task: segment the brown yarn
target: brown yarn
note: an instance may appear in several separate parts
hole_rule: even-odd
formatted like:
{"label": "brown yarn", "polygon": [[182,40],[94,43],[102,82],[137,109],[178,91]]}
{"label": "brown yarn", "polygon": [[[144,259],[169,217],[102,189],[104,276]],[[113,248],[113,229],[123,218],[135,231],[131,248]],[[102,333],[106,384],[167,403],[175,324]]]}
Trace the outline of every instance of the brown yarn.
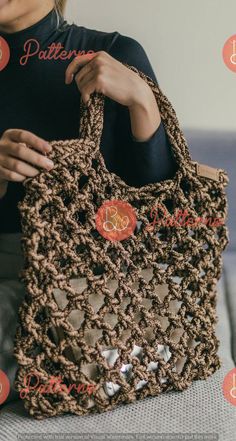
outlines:
{"label": "brown yarn", "polygon": [[[48,384],[51,376],[61,375],[65,384],[93,384],[97,387],[92,397],[72,390],[69,394],[60,391],[53,394],[41,394],[32,389],[24,399],[25,408],[37,419],[69,412],[80,415],[110,410],[119,403],[126,403],[171,390],[183,390],[190,386],[193,380],[204,379],[213,374],[222,364],[217,353],[219,342],[215,334],[216,312],[216,283],[220,276],[222,268],[221,254],[228,242],[228,233],[225,224],[217,228],[200,223],[195,229],[184,226],[156,227],[156,234],[145,229],[150,220],[151,208],[160,203],[172,215],[175,209],[188,210],[189,215],[225,218],[227,214],[227,202],[225,193],[228,177],[224,170],[218,168],[218,179],[203,173],[191,159],[186,142],[171,104],[154,81],[135,68],[124,64],[147,82],[154,92],[165,128],[180,168],[173,179],[137,188],[128,186],[122,179],[107,170],[99,149],[103,124],[104,97],[97,93],[92,94],[87,109],[81,99],[81,126],[79,139],[51,142],[53,148],[49,156],[54,162],[54,168],[49,172],[42,171],[35,177],[24,180],[26,196],[19,206],[23,231],[22,244],[25,260],[24,269],[20,275],[26,287],[26,295],[19,311],[20,322],[15,339],[15,355],[19,365],[15,385],[18,391],[23,389],[25,376],[36,371],[41,384]],[[139,223],[132,236],[122,241],[112,242],[101,236],[96,229],[95,216],[103,201],[117,199],[129,202],[134,209]],[[109,365],[101,352],[106,349],[116,348],[119,353],[114,365]],[[103,391],[106,381],[120,385],[120,390],[110,397]],[[122,364],[132,364],[132,375],[127,381],[120,371]],[[164,345],[172,354],[167,362],[157,351],[158,345]],[[142,356],[131,356],[134,344],[142,348]],[[137,389],[137,384],[142,380],[148,381],[142,388]],[[158,363],[155,370],[148,369],[151,362]]]}

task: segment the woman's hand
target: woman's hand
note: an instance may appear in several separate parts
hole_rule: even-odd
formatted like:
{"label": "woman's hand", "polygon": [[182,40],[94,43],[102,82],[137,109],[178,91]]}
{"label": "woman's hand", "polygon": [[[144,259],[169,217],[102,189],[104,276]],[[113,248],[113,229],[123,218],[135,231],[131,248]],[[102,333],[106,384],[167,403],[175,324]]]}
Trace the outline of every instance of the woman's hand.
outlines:
{"label": "woman's hand", "polygon": [[[8,181],[22,182],[28,177],[35,177],[39,172],[38,168],[42,168],[50,171],[53,167],[53,162],[46,158],[45,154],[51,152],[51,146],[47,142],[28,131],[17,129],[10,129],[5,131],[0,139],[0,184],[2,191],[0,192],[5,194]],[[29,146],[40,152],[33,151]],[[0,195],[1,198],[4,194]]]}
{"label": "woman's hand", "polygon": [[86,104],[91,94],[95,91],[99,92],[119,103],[125,106],[129,107],[144,98],[148,85],[135,73],[104,51],[101,51],[94,54],[82,55],[78,56],[71,62],[66,71],[66,84],[70,84],[74,78],[81,93],[83,101]]}
{"label": "woman's hand", "polygon": [[74,78],[80,92],[84,103],[87,104],[91,94],[96,91],[129,108],[131,121],[132,134],[137,140],[144,141],[151,137],[160,125],[161,119],[157,103],[154,95],[148,84],[136,73],[128,68],[104,51],[99,51],[94,54],[82,55],[74,59],[67,68],[65,79],[66,84],[71,84]]}

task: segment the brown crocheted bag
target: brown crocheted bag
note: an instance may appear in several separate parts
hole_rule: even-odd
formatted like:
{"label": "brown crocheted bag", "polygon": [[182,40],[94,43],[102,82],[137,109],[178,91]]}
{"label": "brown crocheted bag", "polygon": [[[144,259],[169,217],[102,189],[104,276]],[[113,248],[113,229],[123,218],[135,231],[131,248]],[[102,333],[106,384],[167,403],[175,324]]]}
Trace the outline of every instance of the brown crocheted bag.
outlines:
{"label": "brown crocheted bag", "polygon": [[[122,179],[107,170],[99,148],[103,124],[104,95],[96,93],[92,94],[87,108],[81,100],[81,126],[79,139],[51,142],[53,149],[49,156],[54,162],[54,169],[49,172],[42,171],[35,177],[24,180],[26,192],[25,198],[19,205],[23,232],[22,243],[25,264],[20,276],[26,287],[26,295],[19,312],[19,324],[15,340],[15,355],[19,364],[15,384],[30,414],[39,419],[69,412],[80,415],[92,412],[110,410],[119,403],[126,403],[171,390],[181,391],[190,386],[193,380],[206,379],[222,365],[217,353],[219,342],[215,334],[216,314],[216,283],[220,276],[222,267],[221,254],[228,242],[227,229],[224,222],[227,212],[225,188],[229,180],[225,171],[202,165],[192,161],[172,105],[154,81],[132,66],[124,64],[147,82],[154,92],[169,139],[179,167],[173,179],[137,188],[128,186]],[[97,212],[105,202],[114,200],[128,203],[136,215],[137,225],[124,240],[110,240],[98,232],[96,221]]]}

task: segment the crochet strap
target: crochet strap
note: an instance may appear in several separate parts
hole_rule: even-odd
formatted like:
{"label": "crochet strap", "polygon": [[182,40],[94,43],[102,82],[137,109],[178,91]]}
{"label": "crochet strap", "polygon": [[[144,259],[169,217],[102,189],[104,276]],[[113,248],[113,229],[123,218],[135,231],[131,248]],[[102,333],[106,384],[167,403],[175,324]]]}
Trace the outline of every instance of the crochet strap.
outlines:
{"label": "crochet strap", "polygon": [[[174,155],[178,164],[186,167],[191,160],[191,158],[186,140],[180,128],[176,114],[170,102],[160,89],[159,85],[148,76],[136,68],[125,63],[121,63],[139,75],[151,88],[155,96],[159,109],[162,121],[171,144]],[[97,92],[95,92],[91,95],[86,107],[81,97],[80,135],[81,139],[86,137],[95,142],[97,150],[100,146],[103,127],[104,113],[104,95]]]}

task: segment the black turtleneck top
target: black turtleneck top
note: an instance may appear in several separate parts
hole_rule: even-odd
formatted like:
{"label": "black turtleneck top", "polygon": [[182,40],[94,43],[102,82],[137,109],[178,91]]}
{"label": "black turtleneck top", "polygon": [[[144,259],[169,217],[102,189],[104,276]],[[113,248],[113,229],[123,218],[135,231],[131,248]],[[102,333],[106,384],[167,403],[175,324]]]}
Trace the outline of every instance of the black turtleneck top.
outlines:
{"label": "black turtleneck top", "polygon": [[[10,60],[8,64],[0,73],[0,138],[4,131],[10,128],[18,128],[30,131],[46,140],[72,139],[77,137],[79,133],[80,94],[75,82],[68,86],[65,82],[65,70],[73,58],[65,58],[71,50],[75,54],[102,51],[106,51],[113,57],[120,61],[136,67],[157,82],[157,80],[144,49],[135,39],[122,35],[117,31],[109,33],[69,24],[62,18],[58,18],[54,10],[37,23],[27,29],[11,34],[0,33],[3,38],[7,41],[11,52]],[[108,170],[117,174],[128,184],[138,187],[148,183],[159,182],[172,177],[176,171],[177,166],[173,157],[170,144],[162,122],[159,127],[150,139],[144,142],[137,141],[132,134],[128,108],[105,97],[104,124],[101,145],[101,150]],[[12,233],[21,231],[20,217],[17,205],[24,197],[24,188],[22,183],[9,182],[7,193],[0,201],[0,233]],[[62,44],[60,52],[53,50],[53,45],[58,48],[58,44]],[[30,54],[38,52],[27,58],[25,56],[30,47]],[[63,51],[67,51],[61,58],[57,55]],[[43,55],[41,51],[47,51],[47,56]]]}

